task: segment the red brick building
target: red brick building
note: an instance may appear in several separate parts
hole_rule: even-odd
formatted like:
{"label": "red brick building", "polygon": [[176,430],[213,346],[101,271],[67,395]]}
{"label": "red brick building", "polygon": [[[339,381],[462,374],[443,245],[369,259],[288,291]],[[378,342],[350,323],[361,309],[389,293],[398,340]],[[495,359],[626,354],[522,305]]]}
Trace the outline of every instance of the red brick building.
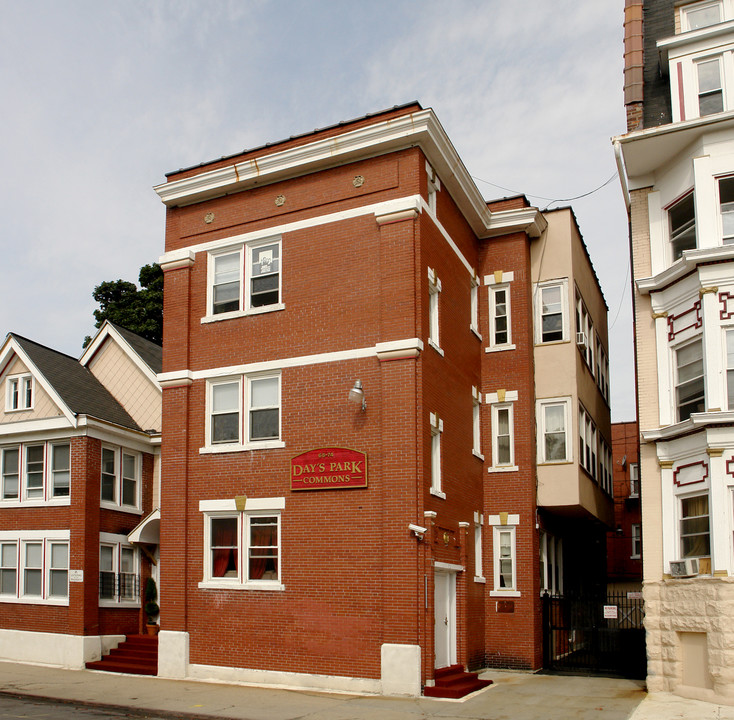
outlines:
{"label": "red brick building", "polygon": [[607,544],[607,573],[609,583],[618,588],[629,590],[642,590],[642,547],[639,461],[639,431],[637,421],[612,424],[612,434],[614,498],[614,529],[608,533]]}
{"label": "red brick building", "polygon": [[0,659],[82,668],[128,635],[139,633],[143,622],[140,591],[141,578],[149,577],[156,547],[137,544],[128,537],[157,504],[161,405],[161,393],[156,377],[161,368],[161,348],[121,328],[105,323],[79,361],[11,332],[0,348]]}
{"label": "red brick building", "polygon": [[562,592],[563,583],[603,582],[604,523],[611,525],[611,436],[609,423],[606,307],[570,209],[541,213],[522,197],[486,204],[432,111],[412,104],[176,172],[156,189],[167,208],[165,272],[161,529],[161,622],[158,674],[414,695],[433,684],[435,670],[449,666],[537,668],[542,664],[541,591]]}

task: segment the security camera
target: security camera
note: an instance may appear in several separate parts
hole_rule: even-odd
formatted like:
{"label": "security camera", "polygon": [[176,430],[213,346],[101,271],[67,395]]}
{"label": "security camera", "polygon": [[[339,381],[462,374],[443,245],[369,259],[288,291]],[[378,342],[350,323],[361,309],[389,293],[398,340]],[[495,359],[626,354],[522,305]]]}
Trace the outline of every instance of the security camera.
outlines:
{"label": "security camera", "polygon": [[413,524],[409,524],[409,529],[420,539],[422,539],[427,529],[423,527]]}

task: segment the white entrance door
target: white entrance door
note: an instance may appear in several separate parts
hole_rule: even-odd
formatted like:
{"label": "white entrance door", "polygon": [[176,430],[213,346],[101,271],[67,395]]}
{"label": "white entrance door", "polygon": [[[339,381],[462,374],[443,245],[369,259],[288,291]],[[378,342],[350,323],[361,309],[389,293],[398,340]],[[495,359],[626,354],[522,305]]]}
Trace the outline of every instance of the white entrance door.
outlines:
{"label": "white entrance door", "polygon": [[434,578],[435,637],[435,667],[439,668],[448,666],[456,663],[456,573],[436,570]]}

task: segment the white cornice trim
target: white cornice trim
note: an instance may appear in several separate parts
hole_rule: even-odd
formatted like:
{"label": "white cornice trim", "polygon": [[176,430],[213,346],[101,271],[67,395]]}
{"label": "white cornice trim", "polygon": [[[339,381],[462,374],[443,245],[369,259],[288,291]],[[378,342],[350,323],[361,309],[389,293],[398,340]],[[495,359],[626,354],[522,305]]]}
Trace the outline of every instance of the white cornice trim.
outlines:
{"label": "white cornice trim", "polygon": [[664,427],[641,431],[641,438],[647,442],[671,440],[675,438],[704,428],[709,426],[734,424],[734,411],[711,411],[707,412],[693,413],[687,420]]}
{"label": "white cornice trim", "polygon": [[522,208],[491,212],[490,221],[485,232],[480,237],[494,237],[514,232],[526,232],[530,238],[538,238],[547,228],[548,222],[541,212],[535,207]]}
{"label": "white cornice trim", "polygon": [[734,260],[734,246],[728,245],[714,248],[693,249],[683,251],[682,258],[668,268],[654,276],[637,280],[636,284],[640,293],[644,295],[664,289],[672,283],[681,279],[693,271],[699,266],[706,263],[717,262],[724,260]]}
{"label": "white cornice trim", "polygon": [[[545,221],[536,208],[529,209],[491,212],[432,109],[427,109],[377,122],[339,135],[317,139],[301,146],[278,151],[214,170],[204,171],[193,176],[161,184],[153,188],[167,207],[184,206],[205,200],[348,163],[416,146],[420,147],[444,186],[452,196],[478,237],[490,237],[515,230],[527,230],[534,237],[543,231]],[[518,212],[530,216],[519,223]],[[492,219],[496,214],[499,218],[493,224]]]}
{"label": "white cornice trim", "polygon": [[381,343],[371,347],[278,359],[253,363],[194,371],[188,370],[173,371],[160,374],[157,378],[163,387],[189,385],[195,380],[206,379],[280,370],[287,368],[301,367],[309,365],[337,362],[374,357],[385,359],[385,355],[398,354],[402,357],[413,357],[415,352],[423,351],[423,343],[418,337]]}

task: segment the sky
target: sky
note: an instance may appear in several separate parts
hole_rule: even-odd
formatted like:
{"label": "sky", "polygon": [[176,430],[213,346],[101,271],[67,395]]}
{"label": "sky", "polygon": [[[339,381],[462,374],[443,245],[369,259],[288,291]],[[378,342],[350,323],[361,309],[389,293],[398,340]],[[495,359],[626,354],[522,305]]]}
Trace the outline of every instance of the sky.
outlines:
{"label": "sky", "polygon": [[627,220],[610,138],[626,131],[623,98],[623,2],[459,0],[19,0],[0,0],[0,81],[5,92],[0,113],[0,243],[4,258],[0,296],[0,337],[12,331],[78,358],[84,337],[94,333],[94,287],[107,279],[137,282],[140,266],[157,261],[163,252],[165,211],[152,187],[165,181],[165,173],[415,100],[435,112],[485,199],[524,193],[538,208],[572,205],[609,306],[612,420],[634,420],[635,414]]}

